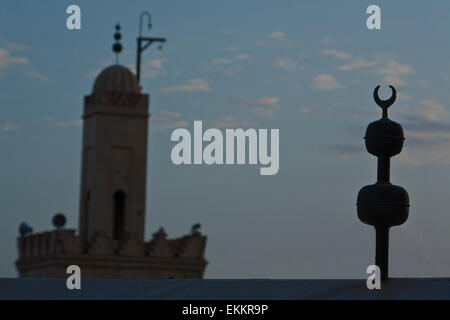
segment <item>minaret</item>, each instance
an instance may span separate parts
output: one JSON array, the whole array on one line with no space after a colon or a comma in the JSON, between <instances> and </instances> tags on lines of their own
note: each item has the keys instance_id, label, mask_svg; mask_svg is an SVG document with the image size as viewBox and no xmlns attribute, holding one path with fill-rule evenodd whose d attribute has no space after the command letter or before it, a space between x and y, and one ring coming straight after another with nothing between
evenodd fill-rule
<instances>
[{"instance_id":1,"label":"minaret","mask_svg":"<svg viewBox=\"0 0 450 320\"><path fill-rule=\"evenodd\" d=\"M146 185L147 141L149 113L149 95L142 93L136 76L128 68L118 65L118 54L122 51L120 29L117 25L113 50L116 54L116 64L103 70L96 79L91 94L84 99L79 230L65 228L66 218L61 214L57 214L52 221L56 229L33 234L33 229L23 222L19 227L17 268L21 277L67 278L66 270L69 265L77 265L82 269L82 278L111 279L139 279L202 278L208 262L204 259L207 237L199 233L200 224L193 225L190 234L175 238L169 238L162 227L149 241L144 240Z\"/></svg>"},{"instance_id":2,"label":"minaret","mask_svg":"<svg viewBox=\"0 0 450 320\"><path fill-rule=\"evenodd\" d=\"M136 76L127 68L116 64L105 69L100 73L95 81L92 93L84 98L82 160L80 206L80 238L84 252L89 252L93 238L103 237L106 243L111 242L113 250L118 250L126 237L132 237L139 241L143 241L144 237L147 146L149 95L140 93L140 88ZM116 26L116 32L114 36L116 42L113 46L113 51L118 55L123 48L119 42L121 36L119 32L121 26Z\"/></svg>"},{"instance_id":3,"label":"minaret","mask_svg":"<svg viewBox=\"0 0 450 320\"><path fill-rule=\"evenodd\" d=\"M390 86L393 93L390 99L386 100L380 100L378 93L380 86L376 86L373 94L375 102L382 108L382 118L369 124L364 138L367 151L378 158L377 182L372 185L367 185L360 190L357 197L357 213L360 220L364 223L374 226L376 234L376 250L375 263L380 268L382 281L388 279L389 237L389 231L390 227L403 224L407 220L409 213L409 199L407 191L400 186L391 184L390 179L390 158L400 153L405 139L402 127L399 123L388 119L388 113L387 109L395 102L396 96L396 91L394 87Z\"/></svg>"}]
</instances>

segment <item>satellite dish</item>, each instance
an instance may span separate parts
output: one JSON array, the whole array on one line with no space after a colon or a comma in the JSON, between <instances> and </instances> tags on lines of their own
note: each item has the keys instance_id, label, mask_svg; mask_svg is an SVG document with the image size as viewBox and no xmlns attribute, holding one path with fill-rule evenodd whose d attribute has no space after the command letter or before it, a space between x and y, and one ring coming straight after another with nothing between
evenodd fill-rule
<instances>
[{"instance_id":1,"label":"satellite dish","mask_svg":"<svg viewBox=\"0 0 450 320\"><path fill-rule=\"evenodd\" d=\"M53 225L58 229L60 229L64 227L66 223L66 219L65 215L61 213L56 213L58 214L55 214L52 220Z\"/></svg>"},{"instance_id":2,"label":"satellite dish","mask_svg":"<svg viewBox=\"0 0 450 320\"><path fill-rule=\"evenodd\" d=\"M27 223L23 222L19 225L19 234L20 232L21 236L24 236L33 232L33 230Z\"/></svg>"}]
</instances>

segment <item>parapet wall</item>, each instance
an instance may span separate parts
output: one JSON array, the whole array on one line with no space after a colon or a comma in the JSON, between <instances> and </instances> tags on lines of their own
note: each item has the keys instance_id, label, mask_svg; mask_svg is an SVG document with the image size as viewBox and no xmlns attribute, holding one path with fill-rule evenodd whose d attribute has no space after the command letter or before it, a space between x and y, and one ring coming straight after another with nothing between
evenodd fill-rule
<instances>
[{"instance_id":1,"label":"parapet wall","mask_svg":"<svg viewBox=\"0 0 450 320\"><path fill-rule=\"evenodd\" d=\"M43 257L51 255L64 253L75 254L81 253L78 237L74 234L76 230L72 229L64 229L62 230L57 230L21 236L18 239L18 244L19 260L22 259L37 257Z\"/></svg>"},{"instance_id":2,"label":"parapet wall","mask_svg":"<svg viewBox=\"0 0 450 320\"><path fill-rule=\"evenodd\" d=\"M16 263L20 277L66 277L66 267L72 264L79 265L82 269L85 276L89 278L151 279L156 278L202 278L207 262L204 258L207 237L197 232L174 239L167 239L167 235L163 232L155 233L150 241L146 242L139 241L135 234L127 233L124 240L120 242L115 242L103 232L95 232L89 246L84 251L74 229L62 229L52 231L20 236L18 240L19 257Z\"/></svg>"}]
</instances>

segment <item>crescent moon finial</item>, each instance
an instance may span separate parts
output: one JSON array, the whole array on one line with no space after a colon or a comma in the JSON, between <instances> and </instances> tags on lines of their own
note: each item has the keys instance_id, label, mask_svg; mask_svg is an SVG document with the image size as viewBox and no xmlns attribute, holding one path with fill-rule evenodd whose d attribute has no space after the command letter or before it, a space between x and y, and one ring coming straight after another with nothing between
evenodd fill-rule
<instances>
[{"instance_id":1,"label":"crescent moon finial","mask_svg":"<svg viewBox=\"0 0 450 320\"><path fill-rule=\"evenodd\" d=\"M392 91L392 94L390 98L386 100L381 100L379 97L378 92L380 88L380 84L375 89L373 95L375 101L377 105L381 107L383 110L383 119L387 119L388 115L387 114L387 109L395 102L396 98L396 90L393 86L389 85Z\"/></svg>"}]
</instances>

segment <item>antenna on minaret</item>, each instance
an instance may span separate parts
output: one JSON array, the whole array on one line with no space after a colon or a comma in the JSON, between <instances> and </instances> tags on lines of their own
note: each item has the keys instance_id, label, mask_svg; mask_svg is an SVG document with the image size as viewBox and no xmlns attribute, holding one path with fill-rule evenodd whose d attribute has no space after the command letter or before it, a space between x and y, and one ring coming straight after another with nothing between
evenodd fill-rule
<instances>
[{"instance_id":1,"label":"antenna on minaret","mask_svg":"<svg viewBox=\"0 0 450 320\"><path fill-rule=\"evenodd\" d=\"M114 34L115 43L113 45L113 51L115 52L116 56L116 64L118 64L119 57L119 53L121 52L123 47L122 46L120 42L121 36L122 38L120 31L121 27L119 23L117 23L115 27L116 31Z\"/></svg>"},{"instance_id":2,"label":"antenna on minaret","mask_svg":"<svg viewBox=\"0 0 450 320\"><path fill-rule=\"evenodd\" d=\"M137 54L136 75L139 83L140 81L140 77L141 57L141 53L154 42L159 42L161 43L159 47L158 48L160 51L162 48L162 43L166 42L165 38L143 37L142 36L142 29L143 17L147 17L148 22L147 27L148 25L148 30L150 30L152 26L151 19L151 14L146 11L145 11L140 14L139 23L139 36L137 39Z\"/></svg>"}]
</instances>

